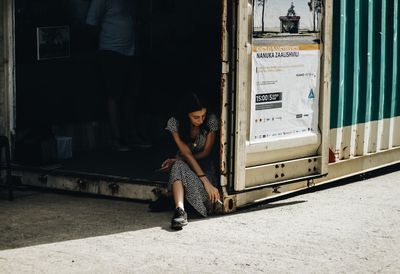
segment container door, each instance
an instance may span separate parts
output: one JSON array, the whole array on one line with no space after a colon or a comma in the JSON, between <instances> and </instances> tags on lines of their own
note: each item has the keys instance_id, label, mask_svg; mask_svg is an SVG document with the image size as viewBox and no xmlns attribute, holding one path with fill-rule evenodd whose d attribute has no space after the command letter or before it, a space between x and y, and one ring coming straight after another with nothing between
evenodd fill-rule
<instances>
[{"instance_id":1,"label":"container door","mask_svg":"<svg viewBox=\"0 0 400 274\"><path fill-rule=\"evenodd\" d=\"M1 51L0 56L1 61L0 76L1 89L0 96L1 111L0 112L0 134L4 134L11 139L15 126L15 95L14 82L15 78L14 53L14 18L13 14L14 6L14 1L4 1L0 10L0 21L2 25L0 32L0 39L1 43L0 48Z\"/></svg>"},{"instance_id":2,"label":"container door","mask_svg":"<svg viewBox=\"0 0 400 274\"><path fill-rule=\"evenodd\" d=\"M290 183L295 181L311 179L327 173L328 154L329 100L330 64L329 60L331 39L330 35L331 1L305 0L296 1L268 0L238 0L237 23L237 42L235 106L234 190L239 191Z\"/></svg>"}]
</instances>

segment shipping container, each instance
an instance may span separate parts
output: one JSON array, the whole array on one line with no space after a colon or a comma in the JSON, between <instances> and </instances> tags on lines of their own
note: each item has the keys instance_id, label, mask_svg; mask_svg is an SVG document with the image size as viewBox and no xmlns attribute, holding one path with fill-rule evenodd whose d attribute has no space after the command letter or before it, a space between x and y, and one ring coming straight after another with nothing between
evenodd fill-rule
<instances>
[{"instance_id":1,"label":"shipping container","mask_svg":"<svg viewBox=\"0 0 400 274\"><path fill-rule=\"evenodd\" d=\"M211 102L211 107L221 120L218 160L224 213L243 206L400 162L399 51L398 35L399 9L397 0L348 1L318 0L281 1L235 0L190 2L166 1L139 1L140 9L138 68L135 72L139 79L136 87L140 92L135 99L143 133L156 144L149 150L136 150L126 154L105 152L102 148L108 143L108 129L101 109L103 97L97 95L98 85L95 70L95 51L92 40L85 35L83 24L88 1L62 1L54 5L50 1L4 0L3 5L2 53L6 61L0 70L2 111L0 130L12 140L15 156L21 155L21 139L39 130L72 139L72 159L46 162L45 156L24 162L16 159L13 172L25 185L144 200L155 200L158 194L166 191L167 177L153 172L164 158L175 152L162 130L165 122L182 94L193 88L200 89ZM67 34L68 49L54 53L40 48L39 33L46 33L50 28ZM23 146L22 159L28 160L31 155ZM33 165L35 161L43 164Z\"/></svg>"}]
</instances>

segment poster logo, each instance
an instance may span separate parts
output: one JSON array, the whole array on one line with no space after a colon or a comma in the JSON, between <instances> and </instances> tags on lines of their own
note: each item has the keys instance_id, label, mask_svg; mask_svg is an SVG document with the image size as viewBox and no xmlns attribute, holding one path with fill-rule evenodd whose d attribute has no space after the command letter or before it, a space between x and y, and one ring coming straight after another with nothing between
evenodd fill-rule
<instances>
[{"instance_id":1,"label":"poster logo","mask_svg":"<svg viewBox=\"0 0 400 274\"><path fill-rule=\"evenodd\" d=\"M311 89L308 96L308 99L315 99L315 94L313 90L314 89Z\"/></svg>"}]
</instances>

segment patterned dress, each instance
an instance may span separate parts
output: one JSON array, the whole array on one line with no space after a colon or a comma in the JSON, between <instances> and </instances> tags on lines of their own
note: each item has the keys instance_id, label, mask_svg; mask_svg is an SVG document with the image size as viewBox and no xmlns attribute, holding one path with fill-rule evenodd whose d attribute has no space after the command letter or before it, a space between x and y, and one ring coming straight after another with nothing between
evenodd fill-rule
<instances>
[{"instance_id":1,"label":"patterned dress","mask_svg":"<svg viewBox=\"0 0 400 274\"><path fill-rule=\"evenodd\" d=\"M210 200L202 182L185 161L181 160L177 160L171 168L169 180L169 188L171 189L173 183L178 180L182 181L184 188L186 201L203 216L206 217L211 212L212 208ZM208 129L201 131L197 137L192 141L188 145L193 154L200 152L204 149L208 133L211 132L215 132L219 130L219 123L217 117L213 114L209 114L206 122ZM204 173L209 180L215 186L217 186L219 182L215 163L211 153L209 156L198 161L198 162ZM167 123L166 130L173 132L179 132L179 122L175 117L171 117Z\"/></svg>"}]
</instances>

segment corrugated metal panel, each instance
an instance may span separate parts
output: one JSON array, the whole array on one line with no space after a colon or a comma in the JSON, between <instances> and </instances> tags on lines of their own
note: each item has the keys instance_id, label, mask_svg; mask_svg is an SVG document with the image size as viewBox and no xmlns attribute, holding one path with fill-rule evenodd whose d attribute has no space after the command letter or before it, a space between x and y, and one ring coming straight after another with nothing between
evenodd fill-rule
<instances>
[{"instance_id":1,"label":"corrugated metal panel","mask_svg":"<svg viewBox=\"0 0 400 274\"><path fill-rule=\"evenodd\" d=\"M393 8L394 12L393 17L393 67L398 69L392 70L392 87L391 100L392 104L390 114L391 112L391 117L400 116L399 94L400 90L399 78L400 64L400 60L399 49L400 45L398 40L400 20L399 14L400 10L398 0L395 1ZM399 124L392 120L390 124L390 133L392 137L389 142L389 146L400 146L400 133Z\"/></svg>"},{"instance_id":2,"label":"corrugated metal panel","mask_svg":"<svg viewBox=\"0 0 400 274\"><path fill-rule=\"evenodd\" d=\"M399 11L398 0L342 0L334 1L333 30L332 74L331 123L331 148L334 152L337 160L350 158L391 148L399 145L400 117L400 111L398 103L400 95L398 82L399 66L399 45L398 41Z\"/></svg>"}]
</instances>

